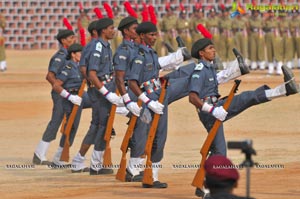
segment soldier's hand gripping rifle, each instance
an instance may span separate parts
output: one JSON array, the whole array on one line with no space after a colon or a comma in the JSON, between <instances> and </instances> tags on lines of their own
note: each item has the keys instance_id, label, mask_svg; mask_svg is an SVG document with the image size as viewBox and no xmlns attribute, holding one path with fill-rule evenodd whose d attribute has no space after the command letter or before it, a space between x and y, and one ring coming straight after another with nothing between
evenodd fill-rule
<instances>
[{"instance_id":1,"label":"soldier's hand gripping rifle","mask_svg":"<svg viewBox=\"0 0 300 199\"><path fill-rule=\"evenodd\" d=\"M145 149L145 153L147 157L146 162L146 166L144 172L143 180L143 184L153 185L152 166L151 155L153 142L155 137L159 121L160 117L160 115L155 113L152 121L151 126L149 131ZM168 84L168 78L164 79L163 80L160 96L158 101L161 103L163 103L165 98L167 86Z\"/></svg>"},{"instance_id":2,"label":"soldier's hand gripping rifle","mask_svg":"<svg viewBox=\"0 0 300 199\"><path fill-rule=\"evenodd\" d=\"M103 164L104 168L108 168L108 167L112 166L111 153L110 141L111 139L111 133L113 128L113 124L115 116L115 112L116 112L117 105L113 104L112 105L109 116L106 127L105 135L104 136L104 140L106 141L106 145L103 157ZM119 92L117 88L116 90L116 94L119 95Z\"/></svg>"},{"instance_id":3,"label":"soldier's hand gripping rifle","mask_svg":"<svg viewBox=\"0 0 300 199\"><path fill-rule=\"evenodd\" d=\"M126 156L129 143L129 141L132 136L136 122L138 118L139 117L133 114L132 114L127 130L125 134L120 148L122 152L122 157L120 162L120 166L116 175L116 179L121 181L124 182L125 182L126 176L126 167L127 161ZM142 105L142 101L140 100L139 99L137 103L139 107Z\"/></svg>"},{"instance_id":4,"label":"soldier's hand gripping rifle","mask_svg":"<svg viewBox=\"0 0 300 199\"><path fill-rule=\"evenodd\" d=\"M192 185L196 187L200 190L201 190L204 197L204 192L202 191L204 180L205 174L204 165L207 158L208 153L211 145L222 122L220 120L216 120L213 126L208 134L206 139L204 142L200 151L200 153L202 156L202 158L200 164L200 168L198 169L196 174L193 180ZM225 103L224 102L223 108L227 111L231 103L241 81L242 80L235 80L232 88Z\"/></svg>"},{"instance_id":5,"label":"soldier's hand gripping rifle","mask_svg":"<svg viewBox=\"0 0 300 199\"><path fill-rule=\"evenodd\" d=\"M74 104L70 115L63 132L65 136L65 141L62 153L60 159L62 161L68 162L69 160L69 156L70 140L69 142L70 137L70 133L76 116L79 106ZM78 92L78 96L81 97L83 96L84 90L86 84L86 80L85 78L82 82L82 83Z\"/></svg>"}]
</instances>

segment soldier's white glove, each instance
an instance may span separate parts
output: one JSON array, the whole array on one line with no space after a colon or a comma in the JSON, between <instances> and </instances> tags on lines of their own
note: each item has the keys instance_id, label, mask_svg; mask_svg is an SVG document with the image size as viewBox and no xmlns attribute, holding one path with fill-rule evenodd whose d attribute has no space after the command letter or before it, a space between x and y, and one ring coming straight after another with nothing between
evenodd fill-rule
<instances>
[{"instance_id":1,"label":"soldier's white glove","mask_svg":"<svg viewBox=\"0 0 300 199\"><path fill-rule=\"evenodd\" d=\"M157 101L150 100L143 92L138 98L144 102L154 113L159 114L163 114L163 111L164 105L160 103Z\"/></svg>"},{"instance_id":2,"label":"soldier's white glove","mask_svg":"<svg viewBox=\"0 0 300 199\"><path fill-rule=\"evenodd\" d=\"M225 120L228 113L223 107L224 106L215 107L205 102L203 105L201 110L212 114L215 118L221 121L224 121Z\"/></svg>"},{"instance_id":3,"label":"soldier's white glove","mask_svg":"<svg viewBox=\"0 0 300 199\"><path fill-rule=\"evenodd\" d=\"M80 106L82 101L82 98L77 95L73 95L68 92L64 89L63 89L60 94L62 97L67 99L73 103L74 104Z\"/></svg>"},{"instance_id":4,"label":"soldier's white glove","mask_svg":"<svg viewBox=\"0 0 300 199\"><path fill-rule=\"evenodd\" d=\"M115 93L108 91L105 86L102 86L99 90L106 98L107 100L113 104L117 105L119 107L124 107L124 104L122 98Z\"/></svg>"},{"instance_id":5,"label":"soldier's white glove","mask_svg":"<svg viewBox=\"0 0 300 199\"><path fill-rule=\"evenodd\" d=\"M82 98L77 95L73 95L71 94L67 99L70 101L74 104L80 106L82 101Z\"/></svg>"},{"instance_id":6,"label":"soldier's white glove","mask_svg":"<svg viewBox=\"0 0 300 199\"><path fill-rule=\"evenodd\" d=\"M128 93L127 93L122 96L122 97L124 101L126 108L133 114L139 117L140 115L141 109L137 104L136 102L131 101L130 97L129 97Z\"/></svg>"}]
</instances>

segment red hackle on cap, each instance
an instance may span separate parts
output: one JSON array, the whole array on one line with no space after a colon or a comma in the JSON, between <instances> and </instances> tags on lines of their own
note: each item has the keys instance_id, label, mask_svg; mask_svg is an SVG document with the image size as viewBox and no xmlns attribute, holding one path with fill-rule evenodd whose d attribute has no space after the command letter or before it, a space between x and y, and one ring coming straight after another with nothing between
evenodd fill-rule
<instances>
[{"instance_id":1,"label":"red hackle on cap","mask_svg":"<svg viewBox=\"0 0 300 199\"><path fill-rule=\"evenodd\" d=\"M213 36L212 35L202 24L198 24L197 27L197 29L200 33L201 31L201 33L205 38L212 39Z\"/></svg>"},{"instance_id":2,"label":"red hackle on cap","mask_svg":"<svg viewBox=\"0 0 300 199\"><path fill-rule=\"evenodd\" d=\"M103 18L103 16L101 10L97 7L96 6L93 10L98 18L99 19Z\"/></svg>"},{"instance_id":3,"label":"red hackle on cap","mask_svg":"<svg viewBox=\"0 0 300 199\"><path fill-rule=\"evenodd\" d=\"M225 6L222 2L220 5L220 9L223 11L227 8Z\"/></svg>"},{"instance_id":4,"label":"red hackle on cap","mask_svg":"<svg viewBox=\"0 0 300 199\"><path fill-rule=\"evenodd\" d=\"M157 25L157 17L156 16L154 7L151 5L149 5L148 8L149 13L150 17L150 21L154 24Z\"/></svg>"},{"instance_id":5,"label":"red hackle on cap","mask_svg":"<svg viewBox=\"0 0 300 199\"><path fill-rule=\"evenodd\" d=\"M108 3L103 3L104 9L106 10L107 14L108 17L112 19L114 18L113 12L112 9Z\"/></svg>"},{"instance_id":6,"label":"red hackle on cap","mask_svg":"<svg viewBox=\"0 0 300 199\"><path fill-rule=\"evenodd\" d=\"M202 4L200 3L196 3L195 6L196 10L198 10L202 8Z\"/></svg>"},{"instance_id":7,"label":"red hackle on cap","mask_svg":"<svg viewBox=\"0 0 300 199\"><path fill-rule=\"evenodd\" d=\"M127 0L126 2L124 2L123 6L124 4L125 8L129 15L135 18L138 18L138 16L134 10L131 5Z\"/></svg>"},{"instance_id":8,"label":"red hackle on cap","mask_svg":"<svg viewBox=\"0 0 300 199\"><path fill-rule=\"evenodd\" d=\"M169 10L171 6L170 3L171 2L167 2L165 6L167 11L168 10Z\"/></svg>"},{"instance_id":9,"label":"red hackle on cap","mask_svg":"<svg viewBox=\"0 0 300 199\"><path fill-rule=\"evenodd\" d=\"M85 30L84 28L80 28L79 32L80 34L80 42L82 46L85 46L86 45Z\"/></svg>"},{"instance_id":10,"label":"red hackle on cap","mask_svg":"<svg viewBox=\"0 0 300 199\"><path fill-rule=\"evenodd\" d=\"M185 10L185 8L183 4L184 3L180 3L180 11L181 11Z\"/></svg>"},{"instance_id":11,"label":"red hackle on cap","mask_svg":"<svg viewBox=\"0 0 300 199\"><path fill-rule=\"evenodd\" d=\"M149 20L149 15L147 7L144 7L143 11L141 12L142 18L142 22L150 21Z\"/></svg>"},{"instance_id":12,"label":"red hackle on cap","mask_svg":"<svg viewBox=\"0 0 300 199\"><path fill-rule=\"evenodd\" d=\"M70 23L67 18L63 18L63 22L67 29L69 30L73 30L73 28L71 24Z\"/></svg>"}]
</instances>

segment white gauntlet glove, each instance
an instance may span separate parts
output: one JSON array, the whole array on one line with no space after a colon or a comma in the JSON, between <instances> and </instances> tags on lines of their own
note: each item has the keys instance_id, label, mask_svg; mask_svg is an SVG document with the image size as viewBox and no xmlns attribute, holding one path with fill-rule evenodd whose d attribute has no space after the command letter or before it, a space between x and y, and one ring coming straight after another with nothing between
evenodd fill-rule
<instances>
[{"instance_id":1,"label":"white gauntlet glove","mask_svg":"<svg viewBox=\"0 0 300 199\"><path fill-rule=\"evenodd\" d=\"M157 101L150 100L145 94L146 93L142 93L139 97L139 99L143 101L153 112L161 115L162 114L163 114L164 105L160 103Z\"/></svg>"},{"instance_id":2,"label":"white gauntlet glove","mask_svg":"<svg viewBox=\"0 0 300 199\"><path fill-rule=\"evenodd\" d=\"M224 121L225 120L228 113L223 107L223 106L216 107L212 106L205 102L203 105L201 110L212 114L215 118L221 121Z\"/></svg>"},{"instance_id":3,"label":"white gauntlet glove","mask_svg":"<svg viewBox=\"0 0 300 199\"><path fill-rule=\"evenodd\" d=\"M73 95L68 92L64 89L63 89L60 94L62 97L67 99L73 103L74 104L80 106L82 101L82 98L77 95Z\"/></svg>"},{"instance_id":4,"label":"white gauntlet glove","mask_svg":"<svg viewBox=\"0 0 300 199\"><path fill-rule=\"evenodd\" d=\"M124 104L122 98L115 93L108 91L105 86L102 86L99 90L106 98L107 100L113 104L117 105L119 107L124 107Z\"/></svg>"},{"instance_id":5,"label":"white gauntlet glove","mask_svg":"<svg viewBox=\"0 0 300 199\"><path fill-rule=\"evenodd\" d=\"M131 101L130 97L129 97L128 93L127 93L122 96L122 97L124 101L126 108L133 114L139 117L140 115L141 109L137 104L136 102Z\"/></svg>"}]
</instances>

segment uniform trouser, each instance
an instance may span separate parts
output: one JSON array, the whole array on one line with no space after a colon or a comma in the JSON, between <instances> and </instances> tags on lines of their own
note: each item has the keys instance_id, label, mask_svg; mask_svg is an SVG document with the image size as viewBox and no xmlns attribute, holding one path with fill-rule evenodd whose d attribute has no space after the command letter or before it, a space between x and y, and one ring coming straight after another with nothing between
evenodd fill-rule
<instances>
[{"instance_id":1,"label":"uniform trouser","mask_svg":"<svg viewBox=\"0 0 300 199\"><path fill-rule=\"evenodd\" d=\"M96 134L95 135L91 135L91 139L94 138L94 150L99 151L104 151L104 150L106 146L106 142L104 139L107 123L112 105L96 88L91 88L90 95L92 103L92 121L95 121L96 130ZM105 86L109 91L111 91L115 92L116 87L114 81L105 84Z\"/></svg>"},{"instance_id":2,"label":"uniform trouser","mask_svg":"<svg viewBox=\"0 0 300 199\"><path fill-rule=\"evenodd\" d=\"M226 121L237 115L245 110L250 107L259 104L270 101L266 98L265 91L265 90L269 89L269 87L265 85L260 87L253 91L246 91L241 93L241 94L234 96L234 97L228 110L228 114L225 121ZM218 130L214 140L210 149L212 154L220 154L226 156L226 143L224 135L223 125L222 123ZM216 119L211 114L201 111L198 114L200 120L208 132L210 131L213 126ZM225 99L221 99L217 102L217 106L223 106L227 99L226 97Z\"/></svg>"},{"instance_id":3,"label":"uniform trouser","mask_svg":"<svg viewBox=\"0 0 300 199\"><path fill-rule=\"evenodd\" d=\"M283 59L283 42L281 38L277 37L277 38L275 37L273 32L269 33L268 32L265 36L265 40L267 55L267 61L269 62L273 62L275 58L276 61L282 61Z\"/></svg>"},{"instance_id":4,"label":"uniform trouser","mask_svg":"<svg viewBox=\"0 0 300 199\"><path fill-rule=\"evenodd\" d=\"M297 58L300 59L300 37L296 37L295 40L296 48Z\"/></svg>"},{"instance_id":5,"label":"uniform trouser","mask_svg":"<svg viewBox=\"0 0 300 199\"><path fill-rule=\"evenodd\" d=\"M234 47L234 43L232 39L233 38L229 38L223 35L221 37L223 38L219 40L218 46L219 50L218 53L223 63L224 62L231 61L236 58L235 57L232 51L233 47Z\"/></svg>"},{"instance_id":6,"label":"uniform trouser","mask_svg":"<svg viewBox=\"0 0 300 199\"><path fill-rule=\"evenodd\" d=\"M77 132L81 116L82 109L89 108L91 108L91 104L90 99L87 93L85 91L82 97L82 102L80 106L78 108L74 121L73 125L72 125L69 138L70 146L73 144L75 136ZM65 126L67 125L68 121L74 105L73 103L66 99L63 99L62 103L64 112L65 113L67 118ZM64 147L65 139L65 134L63 134L60 141L60 147Z\"/></svg>"},{"instance_id":7,"label":"uniform trouser","mask_svg":"<svg viewBox=\"0 0 300 199\"><path fill-rule=\"evenodd\" d=\"M176 35L173 35L171 32L171 30L167 32L164 32L163 37L163 41L169 42L170 43L172 47L176 49L178 45L177 44L176 39Z\"/></svg>"},{"instance_id":8,"label":"uniform trouser","mask_svg":"<svg viewBox=\"0 0 300 199\"><path fill-rule=\"evenodd\" d=\"M187 30L183 30L182 33L179 34L179 35L182 39L184 41L185 45L189 52L191 51L192 44L192 40L191 36L189 32L189 30L185 29Z\"/></svg>"},{"instance_id":9,"label":"uniform trouser","mask_svg":"<svg viewBox=\"0 0 300 199\"><path fill-rule=\"evenodd\" d=\"M5 61L6 59L5 48L4 44L2 45L0 45L0 61Z\"/></svg>"},{"instance_id":10,"label":"uniform trouser","mask_svg":"<svg viewBox=\"0 0 300 199\"><path fill-rule=\"evenodd\" d=\"M259 33L255 32L251 32L253 33L250 33L249 42L249 56L250 60L254 62L259 61L263 61L265 60L264 43L264 39L262 38L260 38Z\"/></svg>"},{"instance_id":11,"label":"uniform trouser","mask_svg":"<svg viewBox=\"0 0 300 199\"><path fill-rule=\"evenodd\" d=\"M293 51L291 49L292 45L293 47L293 42L292 38L287 36L288 35L284 35L283 38L283 47L284 61L286 62L288 61L292 61L293 57Z\"/></svg>"},{"instance_id":12,"label":"uniform trouser","mask_svg":"<svg viewBox=\"0 0 300 199\"><path fill-rule=\"evenodd\" d=\"M43 132L42 140L46 142L50 142L53 140L55 140L59 127L60 126L63 119L64 114L63 107L62 103L63 99L59 94L52 90L51 95L53 103L53 106L51 119L47 126L47 127L44 133Z\"/></svg>"},{"instance_id":13,"label":"uniform trouser","mask_svg":"<svg viewBox=\"0 0 300 199\"><path fill-rule=\"evenodd\" d=\"M163 38L159 35L158 34L157 39L154 46L153 47L157 53L159 57L167 55L166 54L164 50L163 52L164 47L163 49L163 45L162 41L163 43Z\"/></svg>"},{"instance_id":14,"label":"uniform trouser","mask_svg":"<svg viewBox=\"0 0 300 199\"><path fill-rule=\"evenodd\" d=\"M97 131L97 125L100 119L98 113L97 115L95 106L93 109L93 105L94 107L96 103L91 99L95 99L91 97L92 93L92 88L89 87L87 92L91 100L92 116L92 118L89 129L83 140L83 144L89 145L94 144L95 138Z\"/></svg>"},{"instance_id":15,"label":"uniform trouser","mask_svg":"<svg viewBox=\"0 0 300 199\"><path fill-rule=\"evenodd\" d=\"M168 105L175 101L180 99L188 95L189 91L189 76L185 76L180 78L174 79L170 79L169 82L170 84L167 89L167 93L164 102L164 111L163 109L164 114L159 116L160 118L155 138L153 143L151 160L154 162L159 162L163 157L163 152L167 136L167 131ZM131 157L139 157L144 154L146 142L147 142L147 138L151 123L147 125L138 118L136 126L131 140ZM160 93L160 89L159 92L154 92L147 96L153 100L158 100ZM144 105L143 105L143 111L148 108ZM151 112L153 119L153 111L149 111ZM141 115L144 113L142 111Z\"/></svg>"},{"instance_id":16,"label":"uniform trouser","mask_svg":"<svg viewBox=\"0 0 300 199\"><path fill-rule=\"evenodd\" d=\"M202 34L198 32L194 31L193 30L191 34L192 36L192 43L194 43L200 39L203 38Z\"/></svg>"},{"instance_id":17,"label":"uniform trouser","mask_svg":"<svg viewBox=\"0 0 300 199\"><path fill-rule=\"evenodd\" d=\"M243 32L239 31L241 32L236 32L234 38L234 44L236 47L241 53L245 58L248 58L248 45L247 47L248 41L248 37L243 34Z\"/></svg>"}]
</instances>

